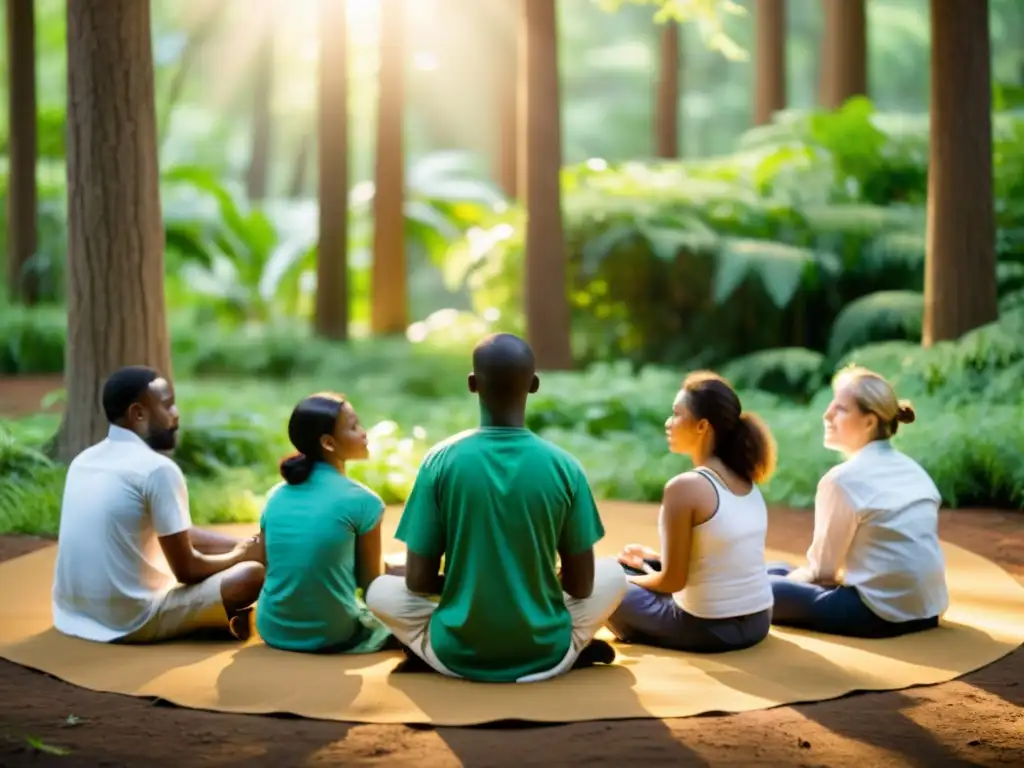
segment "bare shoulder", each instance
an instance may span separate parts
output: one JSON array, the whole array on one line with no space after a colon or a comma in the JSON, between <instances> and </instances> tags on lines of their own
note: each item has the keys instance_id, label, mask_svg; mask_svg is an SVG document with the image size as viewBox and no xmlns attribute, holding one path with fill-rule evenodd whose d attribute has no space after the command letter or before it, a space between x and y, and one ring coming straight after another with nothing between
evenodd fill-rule
<instances>
[{"instance_id":1,"label":"bare shoulder","mask_svg":"<svg viewBox=\"0 0 1024 768\"><path fill-rule=\"evenodd\" d=\"M694 472L686 472L675 476L666 483L663 496L663 506L668 514L691 514L695 511L702 511L709 508L713 510L718 502L716 490L707 479Z\"/></svg>"}]
</instances>

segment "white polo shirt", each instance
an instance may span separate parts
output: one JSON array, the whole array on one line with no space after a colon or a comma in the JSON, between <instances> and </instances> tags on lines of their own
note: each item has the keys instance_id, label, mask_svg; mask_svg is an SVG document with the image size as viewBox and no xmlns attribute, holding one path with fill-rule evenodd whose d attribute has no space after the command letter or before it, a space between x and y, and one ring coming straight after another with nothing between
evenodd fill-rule
<instances>
[{"instance_id":1,"label":"white polo shirt","mask_svg":"<svg viewBox=\"0 0 1024 768\"><path fill-rule=\"evenodd\" d=\"M184 475L175 462L151 449L140 437L128 430L111 425L107 439L77 455L68 469L61 514L52 604L54 627L62 633L98 642L111 642L140 628L149 620L161 597L177 583L157 538L179 533L192 527Z\"/></svg>"},{"instance_id":2,"label":"white polo shirt","mask_svg":"<svg viewBox=\"0 0 1024 768\"><path fill-rule=\"evenodd\" d=\"M884 620L899 622L940 616L949 607L945 574L945 562L938 535L938 512L942 498L931 478L917 462L897 450L886 440L869 443L851 458L830 470L819 483L815 503L814 539L807 553L808 566L816 580L841 578L841 584L856 588L865 604Z\"/></svg>"}]
</instances>

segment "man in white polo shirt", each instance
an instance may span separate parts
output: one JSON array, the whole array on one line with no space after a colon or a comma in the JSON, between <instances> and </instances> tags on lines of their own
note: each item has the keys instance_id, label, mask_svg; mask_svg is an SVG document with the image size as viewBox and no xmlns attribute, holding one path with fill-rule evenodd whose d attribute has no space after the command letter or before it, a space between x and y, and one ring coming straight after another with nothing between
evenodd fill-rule
<instances>
[{"instance_id":1,"label":"man in white polo shirt","mask_svg":"<svg viewBox=\"0 0 1024 768\"><path fill-rule=\"evenodd\" d=\"M129 367L115 372L105 383L101 400L110 428L106 439L82 452L70 463L63 498L52 603L54 627L65 634L98 642L149 643L178 637L202 629L224 628L241 641L248 638L252 628L252 609L264 581L262 545L256 538L242 541L192 527L185 477L176 463L163 454L175 449L179 419L172 385L151 368Z\"/></svg>"}]
</instances>

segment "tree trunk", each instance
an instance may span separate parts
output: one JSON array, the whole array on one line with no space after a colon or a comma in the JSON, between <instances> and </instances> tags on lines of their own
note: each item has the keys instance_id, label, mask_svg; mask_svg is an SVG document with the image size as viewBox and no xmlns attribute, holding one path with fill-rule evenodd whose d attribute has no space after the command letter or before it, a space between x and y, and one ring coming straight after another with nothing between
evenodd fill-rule
<instances>
[{"instance_id":1,"label":"tree trunk","mask_svg":"<svg viewBox=\"0 0 1024 768\"><path fill-rule=\"evenodd\" d=\"M8 290L12 301L32 305L38 300L38 280L28 265L37 248L37 126L34 0L7 0L7 49L9 65L8 111L9 123L9 165L7 199L7 256Z\"/></svg>"},{"instance_id":2,"label":"tree trunk","mask_svg":"<svg viewBox=\"0 0 1024 768\"><path fill-rule=\"evenodd\" d=\"M754 121L758 126L769 123L775 113L786 108L787 98L787 59L786 0L757 0L755 11L755 88Z\"/></svg>"},{"instance_id":3,"label":"tree trunk","mask_svg":"<svg viewBox=\"0 0 1024 768\"><path fill-rule=\"evenodd\" d=\"M272 113L272 95L274 80L274 4L264 2L260 12L264 17L256 27L256 32L260 37L254 63L253 85L252 138L249 164L246 180L247 197L251 201L262 201L267 197L271 147Z\"/></svg>"},{"instance_id":4,"label":"tree trunk","mask_svg":"<svg viewBox=\"0 0 1024 768\"><path fill-rule=\"evenodd\" d=\"M486 31L496 40L496 75L495 94L497 105L498 136L494 175L499 185L509 197L515 199L518 195L518 119L520 96L518 85L518 48L520 4L524 0L494 0L496 9ZM500 19L508 23L498 23Z\"/></svg>"},{"instance_id":5,"label":"tree trunk","mask_svg":"<svg viewBox=\"0 0 1024 768\"><path fill-rule=\"evenodd\" d=\"M938 341L954 339L998 317L997 300L991 106L991 71L988 0L931 0L931 133L923 342L926 347Z\"/></svg>"},{"instance_id":6,"label":"tree trunk","mask_svg":"<svg viewBox=\"0 0 1024 768\"><path fill-rule=\"evenodd\" d=\"M527 218L525 249L525 309L527 338L534 349L538 366L543 369L568 369L572 367L570 314L567 295L566 256L560 194L561 146L560 92L557 48L557 10L554 2L523 2L522 9L523 29L520 40L520 93L524 94L523 112L520 116L521 137L520 152L522 174L520 188L525 197Z\"/></svg>"},{"instance_id":7,"label":"tree trunk","mask_svg":"<svg viewBox=\"0 0 1024 768\"><path fill-rule=\"evenodd\" d=\"M395 334L404 332L408 324L406 259L404 236L404 82L406 22L403 0L380 0L380 43L379 106L376 153L375 190L373 202L374 228L371 307L371 328L375 334Z\"/></svg>"},{"instance_id":8,"label":"tree trunk","mask_svg":"<svg viewBox=\"0 0 1024 768\"><path fill-rule=\"evenodd\" d=\"M348 202L349 186L348 175L348 47L347 2L343 0L319 0L320 59L319 64L318 180L319 188L319 234L315 328L318 335L339 340L348 339Z\"/></svg>"},{"instance_id":9,"label":"tree trunk","mask_svg":"<svg viewBox=\"0 0 1024 768\"><path fill-rule=\"evenodd\" d=\"M164 234L161 217L149 1L135 0L76 0L67 4L68 96L67 192L68 196L68 333L65 372L67 405L56 443L58 459L69 460L106 434L107 425L100 406L102 384L108 375L121 367L135 364L152 366L168 377L172 375L164 296Z\"/></svg>"},{"instance_id":10,"label":"tree trunk","mask_svg":"<svg viewBox=\"0 0 1024 768\"><path fill-rule=\"evenodd\" d=\"M303 134L300 138L294 159L290 179L287 190L288 197L292 199L299 199L304 196L307 186L307 181L312 145L312 138L310 134Z\"/></svg>"},{"instance_id":11,"label":"tree trunk","mask_svg":"<svg viewBox=\"0 0 1024 768\"><path fill-rule=\"evenodd\" d=\"M679 158L679 113L680 83L679 73L680 65L680 28L678 22L670 20L661 25L658 78L655 101L654 130L655 153L657 157L668 159Z\"/></svg>"},{"instance_id":12,"label":"tree trunk","mask_svg":"<svg viewBox=\"0 0 1024 768\"><path fill-rule=\"evenodd\" d=\"M867 95L867 25L865 0L824 0L825 26L821 47L821 65L819 99L821 105L827 109L837 109L852 96Z\"/></svg>"}]
</instances>

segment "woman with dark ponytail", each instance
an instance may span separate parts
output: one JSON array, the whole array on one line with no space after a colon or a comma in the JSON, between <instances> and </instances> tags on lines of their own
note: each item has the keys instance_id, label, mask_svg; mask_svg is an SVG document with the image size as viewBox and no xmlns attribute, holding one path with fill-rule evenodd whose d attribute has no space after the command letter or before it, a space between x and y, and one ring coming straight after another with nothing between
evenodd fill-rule
<instances>
[{"instance_id":1,"label":"woman with dark ponytail","mask_svg":"<svg viewBox=\"0 0 1024 768\"><path fill-rule=\"evenodd\" d=\"M642 545L628 545L618 558L630 574L628 592L607 625L619 640L700 653L712 653L743 649L760 643L770 631L773 599L765 561L768 510L758 487L774 471L776 447L769 430L757 416L743 411L738 395L724 379L710 372L696 372L684 381L665 426L670 451L691 457L696 469L675 476L665 486L660 514L661 554Z\"/></svg>"},{"instance_id":2,"label":"woman with dark ponytail","mask_svg":"<svg viewBox=\"0 0 1024 768\"><path fill-rule=\"evenodd\" d=\"M391 635L357 597L357 588L365 589L382 571L380 526L385 506L378 494L346 476L346 462L368 458L367 436L353 407L341 395L322 393L305 398L294 408L287 430L296 452L281 461L280 471L284 481L272 491L259 522L265 548L267 576L258 604L256 625L259 633L268 646L291 651L367 653L380 650Z\"/></svg>"}]
</instances>

